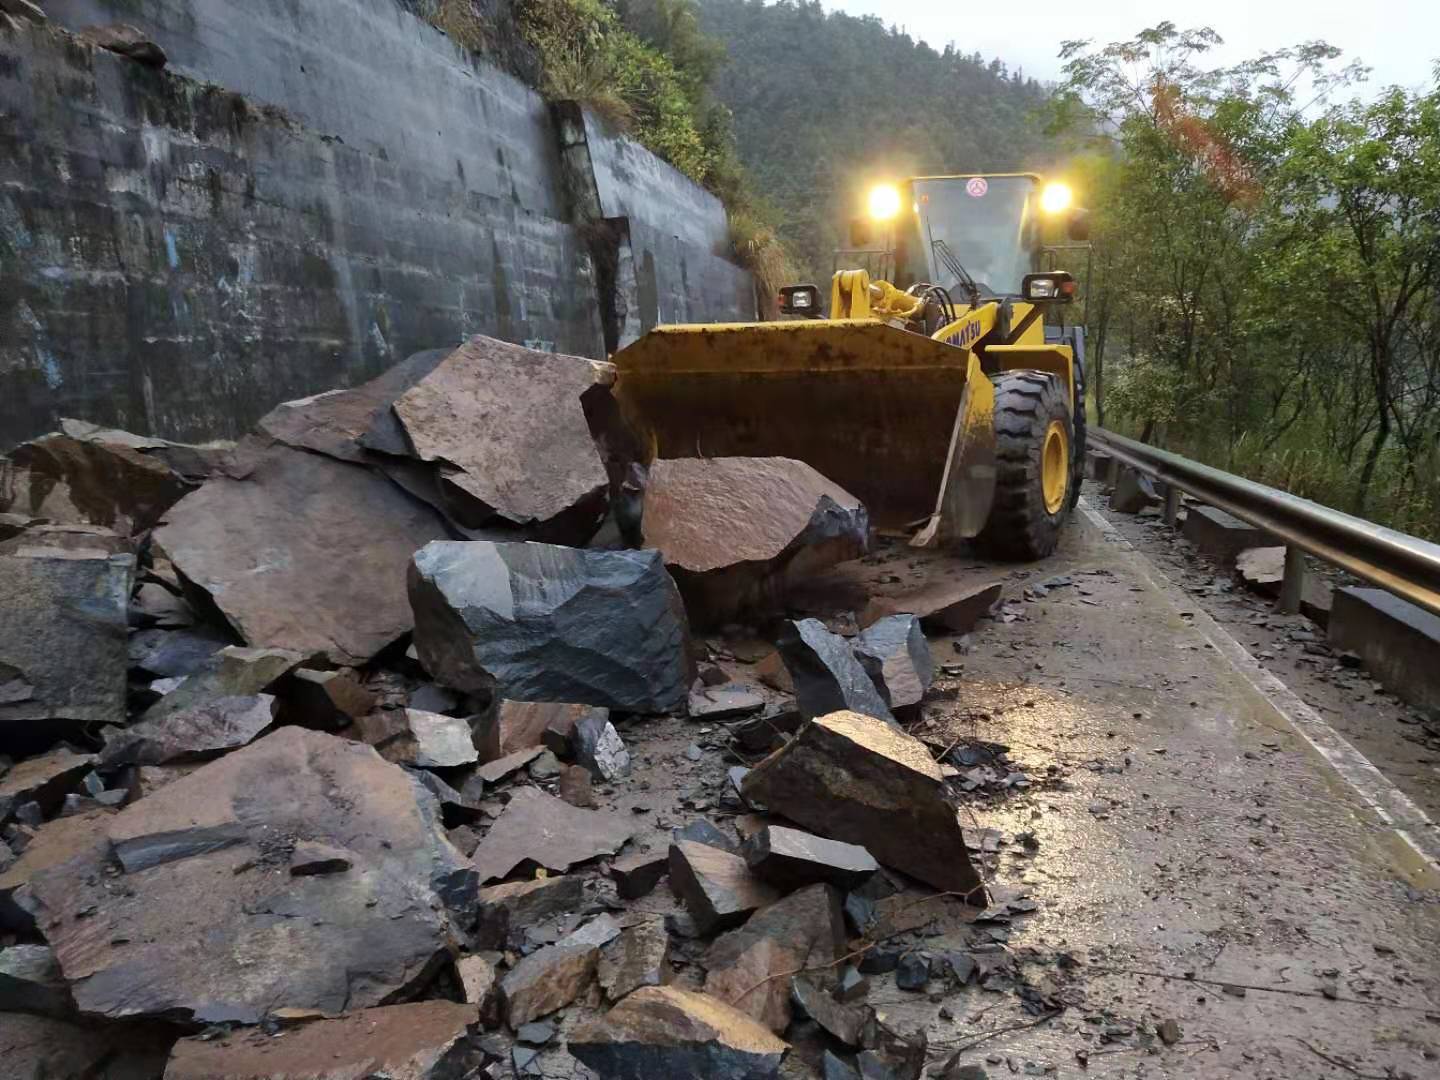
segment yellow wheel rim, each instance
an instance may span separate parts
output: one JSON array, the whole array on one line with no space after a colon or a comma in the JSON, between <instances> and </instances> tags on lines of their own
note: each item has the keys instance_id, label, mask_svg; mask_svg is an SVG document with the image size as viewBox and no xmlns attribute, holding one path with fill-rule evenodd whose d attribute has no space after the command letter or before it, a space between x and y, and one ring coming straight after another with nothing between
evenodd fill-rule
<instances>
[{"instance_id":1,"label":"yellow wheel rim","mask_svg":"<svg viewBox=\"0 0 1440 1080\"><path fill-rule=\"evenodd\" d=\"M1042 489L1046 512L1052 515L1058 513L1064 504L1068 488L1070 459L1067 429L1061 420L1052 420L1048 426L1045 434L1042 452Z\"/></svg>"}]
</instances>

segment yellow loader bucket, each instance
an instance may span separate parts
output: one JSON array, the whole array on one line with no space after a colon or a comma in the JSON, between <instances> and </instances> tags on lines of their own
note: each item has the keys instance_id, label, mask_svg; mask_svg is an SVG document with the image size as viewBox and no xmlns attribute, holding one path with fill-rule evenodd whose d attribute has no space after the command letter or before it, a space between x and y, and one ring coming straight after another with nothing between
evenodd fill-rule
<instances>
[{"instance_id":1,"label":"yellow loader bucket","mask_svg":"<svg viewBox=\"0 0 1440 1080\"><path fill-rule=\"evenodd\" d=\"M663 326L612 356L620 374L615 391L627 419L648 448L648 458L747 456L783 456L802 460L861 499L878 527L893 530L922 523L934 515L948 460L968 437L960 418L972 365L969 351L869 319ZM988 512L991 490L984 490L958 509L956 493L946 495L946 515L963 535L975 535ZM993 455L993 430L968 432L972 454ZM987 392L978 404L988 428L990 399Z\"/></svg>"}]
</instances>

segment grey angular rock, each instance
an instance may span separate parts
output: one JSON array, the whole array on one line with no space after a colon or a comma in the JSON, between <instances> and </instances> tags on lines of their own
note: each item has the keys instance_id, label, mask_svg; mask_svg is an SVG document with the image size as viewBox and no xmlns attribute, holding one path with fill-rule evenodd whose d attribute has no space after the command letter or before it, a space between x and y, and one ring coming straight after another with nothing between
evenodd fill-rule
<instances>
[{"instance_id":1,"label":"grey angular rock","mask_svg":"<svg viewBox=\"0 0 1440 1080\"><path fill-rule=\"evenodd\" d=\"M561 914L578 910L583 902L583 883L580 877L558 875L527 881L512 882L481 889L478 896L475 942L478 949L502 949L511 947L522 938L526 928L540 924Z\"/></svg>"},{"instance_id":2,"label":"grey angular rock","mask_svg":"<svg viewBox=\"0 0 1440 1080\"><path fill-rule=\"evenodd\" d=\"M516 1036L519 1041L531 1045L543 1046L547 1044L555 1037L557 1030L554 1022L532 1022L520 1025L516 1030Z\"/></svg>"},{"instance_id":3,"label":"grey angular rock","mask_svg":"<svg viewBox=\"0 0 1440 1080\"><path fill-rule=\"evenodd\" d=\"M613 861L608 874L615 883L618 895L623 899L638 899L649 894L668 873L668 850L652 852L637 852Z\"/></svg>"},{"instance_id":4,"label":"grey angular rock","mask_svg":"<svg viewBox=\"0 0 1440 1080\"><path fill-rule=\"evenodd\" d=\"M441 683L472 693L494 692L509 699L583 703L634 712L656 713L683 710L693 673L687 626L679 596L656 551L591 551L540 544L436 541L415 553L409 573L409 596L415 615L415 644L423 665Z\"/></svg>"},{"instance_id":5,"label":"grey angular rock","mask_svg":"<svg viewBox=\"0 0 1440 1080\"><path fill-rule=\"evenodd\" d=\"M0 1013L0 1056L5 1076L27 1080L93 1077L105 1080L148 1080L161 1075L172 1038L150 1026L138 1030L122 1025L100 1025L91 1020L68 1019L24 1013ZM1 7L15 0L0 0Z\"/></svg>"},{"instance_id":6,"label":"grey angular rock","mask_svg":"<svg viewBox=\"0 0 1440 1080\"><path fill-rule=\"evenodd\" d=\"M933 681L934 667L929 647L918 617L910 614L898 614L879 619L864 630L853 642L853 652L890 708L894 709L919 704Z\"/></svg>"},{"instance_id":7,"label":"grey angular rock","mask_svg":"<svg viewBox=\"0 0 1440 1080\"><path fill-rule=\"evenodd\" d=\"M131 601L130 616L140 626L157 626L164 629L174 629L188 627L196 622L195 614L183 597L158 584L146 582L137 589Z\"/></svg>"},{"instance_id":8,"label":"grey angular rock","mask_svg":"<svg viewBox=\"0 0 1440 1080\"><path fill-rule=\"evenodd\" d=\"M802 717L807 719L842 710L849 710L893 722L893 716L869 675L851 650L850 644L842 637L829 631L818 619L806 619L787 623L778 641L779 651L795 687L796 704Z\"/></svg>"},{"instance_id":9,"label":"grey angular rock","mask_svg":"<svg viewBox=\"0 0 1440 1080\"><path fill-rule=\"evenodd\" d=\"M733 854L740 854L740 845L734 837L708 820L702 818L691 822L682 828L673 830L671 835L674 842L689 841L714 847Z\"/></svg>"},{"instance_id":10,"label":"grey angular rock","mask_svg":"<svg viewBox=\"0 0 1440 1080\"><path fill-rule=\"evenodd\" d=\"M672 888L682 900L701 934L708 934L738 925L754 911L778 899L780 893L751 874L744 860L738 856L708 845L689 841L681 841L671 845L669 857L669 875Z\"/></svg>"},{"instance_id":11,"label":"grey angular rock","mask_svg":"<svg viewBox=\"0 0 1440 1080\"><path fill-rule=\"evenodd\" d=\"M738 685L728 685L719 687L709 687L691 694L689 702L689 713L692 719L700 721L720 721L753 714L762 711L768 703L764 696L749 687Z\"/></svg>"},{"instance_id":12,"label":"grey angular rock","mask_svg":"<svg viewBox=\"0 0 1440 1080\"><path fill-rule=\"evenodd\" d=\"M616 374L613 365L561 354L543 353L477 334L396 399L392 412L403 428L413 457L438 464L440 483L466 526L477 527L493 521L538 528L546 539L582 544L597 528L605 512L608 478L585 412L588 400L607 397Z\"/></svg>"},{"instance_id":13,"label":"grey angular rock","mask_svg":"<svg viewBox=\"0 0 1440 1080\"><path fill-rule=\"evenodd\" d=\"M869 980L864 977L855 966L846 966L841 972L834 993L836 1000L847 1003L852 1003L863 1000L868 995L870 987Z\"/></svg>"},{"instance_id":14,"label":"grey angular rock","mask_svg":"<svg viewBox=\"0 0 1440 1080\"><path fill-rule=\"evenodd\" d=\"M928 983L931 967L930 960L924 953L908 952L901 956L896 971L896 985L898 989L916 992L924 991Z\"/></svg>"},{"instance_id":15,"label":"grey angular rock","mask_svg":"<svg viewBox=\"0 0 1440 1080\"><path fill-rule=\"evenodd\" d=\"M436 1000L358 1010L339 1017L316 1019L283 1032L282 1038L257 1028L178 1040L163 1073L165 1080L267 1080L278 1077L305 1078L309 1080L346 1080L381 1076L404 1080L449 1080L474 1075L485 1059L474 1035L478 1034L478 1011L473 1005Z\"/></svg>"},{"instance_id":16,"label":"grey angular rock","mask_svg":"<svg viewBox=\"0 0 1440 1080\"><path fill-rule=\"evenodd\" d=\"M16 858L0 875L0 929L29 934L36 932L33 915L34 907L26 887L36 874L85 854L95 846L97 835L112 812L99 810L75 816L55 818L34 829L10 830L8 844L13 845Z\"/></svg>"},{"instance_id":17,"label":"grey angular rock","mask_svg":"<svg viewBox=\"0 0 1440 1080\"><path fill-rule=\"evenodd\" d=\"M803 831L775 825L768 825L743 842L740 853L755 875L786 891L821 882L828 882L845 891L857 887L880 867L864 847L825 839Z\"/></svg>"},{"instance_id":18,"label":"grey angular rock","mask_svg":"<svg viewBox=\"0 0 1440 1080\"><path fill-rule=\"evenodd\" d=\"M668 985L673 976L669 960L669 937L661 920L648 920L625 929L618 937L603 947L598 968L598 979L609 1000L615 1002L642 986Z\"/></svg>"},{"instance_id":19,"label":"grey angular rock","mask_svg":"<svg viewBox=\"0 0 1440 1080\"><path fill-rule=\"evenodd\" d=\"M479 757L468 721L416 709L403 709L391 715L401 723L403 729L397 737L386 741L380 748L380 754L388 760L423 768L447 768L474 764Z\"/></svg>"},{"instance_id":20,"label":"grey angular rock","mask_svg":"<svg viewBox=\"0 0 1440 1080\"><path fill-rule=\"evenodd\" d=\"M131 634L128 645L130 668L155 678L184 677L202 672L212 657L232 642L211 633L197 630L179 630L147 629Z\"/></svg>"},{"instance_id":21,"label":"grey angular rock","mask_svg":"<svg viewBox=\"0 0 1440 1080\"><path fill-rule=\"evenodd\" d=\"M97 759L94 755L80 753L67 746L61 746L42 755L18 762L0 776L0 825L7 821L26 803L36 803L42 816L52 814L61 804L68 793L78 790L85 775L90 772Z\"/></svg>"},{"instance_id":22,"label":"grey angular rock","mask_svg":"<svg viewBox=\"0 0 1440 1080\"><path fill-rule=\"evenodd\" d=\"M846 951L845 930L837 892L827 884L803 888L752 915L746 924L719 937L707 950L705 990L757 1020L774 1032L784 1032L793 1015L787 976L802 969L828 971Z\"/></svg>"},{"instance_id":23,"label":"grey angular rock","mask_svg":"<svg viewBox=\"0 0 1440 1080\"><path fill-rule=\"evenodd\" d=\"M870 1016L869 1010L840 1002L805 976L794 976L791 980L791 1001L799 1013L813 1020L838 1041L852 1048L860 1045L863 1032Z\"/></svg>"},{"instance_id":24,"label":"grey angular rock","mask_svg":"<svg viewBox=\"0 0 1440 1080\"><path fill-rule=\"evenodd\" d=\"M500 984L501 1005L507 1022L513 1029L570 1004L583 993L596 974L600 951L599 945L587 942L559 943L542 948L524 958L502 977Z\"/></svg>"},{"instance_id":25,"label":"grey angular rock","mask_svg":"<svg viewBox=\"0 0 1440 1080\"><path fill-rule=\"evenodd\" d=\"M644 546L660 550L678 583L693 621L713 626L742 614L779 608L788 589L798 580L821 569L863 555L869 548L869 515L859 500L803 462L782 457L687 458L656 460L650 466L645 491L642 523Z\"/></svg>"},{"instance_id":26,"label":"grey angular rock","mask_svg":"<svg viewBox=\"0 0 1440 1080\"><path fill-rule=\"evenodd\" d=\"M125 57L145 66L158 69L166 66L168 59L163 49L136 27L127 23L117 22L110 24L84 27L78 32L80 38L98 47Z\"/></svg>"},{"instance_id":27,"label":"grey angular rock","mask_svg":"<svg viewBox=\"0 0 1440 1080\"><path fill-rule=\"evenodd\" d=\"M194 709L220 697L242 697L276 691L284 678L302 662L302 655L286 650L227 646L214 654L199 672L188 676L176 687L142 714L140 722L153 722L174 714Z\"/></svg>"},{"instance_id":28,"label":"grey angular rock","mask_svg":"<svg viewBox=\"0 0 1440 1080\"><path fill-rule=\"evenodd\" d=\"M159 765L209 758L250 743L272 725L277 712L274 696L264 694L220 697L201 704L146 720L108 734L100 758L105 767L124 765Z\"/></svg>"},{"instance_id":29,"label":"grey angular rock","mask_svg":"<svg viewBox=\"0 0 1440 1080\"><path fill-rule=\"evenodd\" d=\"M567 1042L571 1054L606 1080L655 1080L659 1077L713 1077L728 1080L774 1080L789 1046L747 1016L708 995L681 990L669 985L637 989L599 1019L586 1022L570 1033Z\"/></svg>"},{"instance_id":30,"label":"grey angular rock","mask_svg":"<svg viewBox=\"0 0 1440 1080\"><path fill-rule=\"evenodd\" d=\"M597 709L580 718L573 727L571 737L571 749L576 762L590 771L593 778L605 782L613 782L631 773L631 757L614 724Z\"/></svg>"},{"instance_id":31,"label":"grey angular rock","mask_svg":"<svg viewBox=\"0 0 1440 1080\"><path fill-rule=\"evenodd\" d=\"M125 721L126 669L128 665L127 608L135 567L134 556L89 552L55 552L40 550L33 554L0 555L0 701L0 752L34 752L87 726Z\"/></svg>"},{"instance_id":32,"label":"grey angular rock","mask_svg":"<svg viewBox=\"0 0 1440 1080\"><path fill-rule=\"evenodd\" d=\"M633 835L635 825L613 813L575 808L534 788L523 788L514 794L473 855L473 862L481 877L482 883L506 877L522 864L530 862L556 872L563 872L573 865L615 852Z\"/></svg>"},{"instance_id":33,"label":"grey angular rock","mask_svg":"<svg viewBox=\"0 0 1440 1080\"><path fill-rule=\"evenodd\" d=\"M0 1012L27 1012L59 1017L72 1016L75 1012L74 1002L51 949L43 945L14 944L0 951Z\"/></svg>"},{"instance_id":34,"label":"grey angular rock","mask_svg":"<svg viewBox=\"0 0 1440 1080\"><path fill-rule=\"evenodd\" d=\"M340 666L363 663L411 629L413 624L405 592L405 568L411 555L430 541L448 535L441 517L371 470L279 445L260 452L242 479L218 475L173 506L155 535L190 588L203 592L245 642L321 655Z\"/></svg>"},{"instance_id":35,"label":"grey angular rock","mask_svg":"<svg viewBox=\"0 0 1440 1080\"><path fill-rule=\"evenodd\" d=\"M542 751L528 764L527 771L531 778L539 781L550 780L559 777L565 767L559 761L553 753L547 749ZM579 805L568 799L564 799L571 805Z\"/></svg>"},{"instance_id":36,"label":"grey angular rock","mask_svg":"<svg viewBox=\"0 0 1440 1080\"><path fill-rule=\"evenodd\" d=\"M859 1074L855 1068L831 1051L827 1049L824 1054L821 1067L822 1075L822 1080L860 1080Z\"/></svg>"},{"instance_id":37,"label":"grey angular rock","mask_svg":"<svg viewBox=\"0 0 1440 1080\"><path fill-rule=\"evenodd\" d=\"M502 758L487 763L476 769L474 775L487 785L496 784L528 765L545 751L541 746L531 746L512 753Z\"/></svg>"},{"instance_id":38,"label":"grey angular rock","mask_svg":"<svg viewBox=\"0 0 1440 1080\"><path fill-rule=\"evenodd\" d=\"M1110 496L1110 505L1112 510L1128 514L1138 514L1142 509L1160 504L1163 499L1156 489L1153 481L1147 476L1129 467L1121 467L1114 489Z\"/></svg>"},{"instance_id":39,"label":"grey angular rock","mask_svg":"<svg viewBox=\"0 0 1440 1080\"><path fill-rule=\"evenodd\" d=\"M743 781L743 794L789 819L829 837L865 847L876 859L943 891L983 896L983 885L969 858L955 808L946 801L943 778L926 745L885 722L854 712L838 712L810 721L792 741L757 765Z\"/></svg>"},{"instance_id":40,"label":"grey angular rock","mask_svg":"<svg viewBox=\"0 0 1440 1080\"><path fill-rule=\"evenodd\" d=\"M156 1016L193 1021L253 1024L278 1008L336 1012L375 1005L418 990L449 955L448 944L474 916L476 876L445 836L434 800L404 770L385 762L365 745L294 727L283 729L188 774L116 814L90 822L89 848L28 878L38 924L52 947L82 1012L110 1018ZM353 866L348 873L295 877L283 872L299 840L342 850ZM106 864L118 865L118 875L100 872Z\"/></svg>"}]
</instances>

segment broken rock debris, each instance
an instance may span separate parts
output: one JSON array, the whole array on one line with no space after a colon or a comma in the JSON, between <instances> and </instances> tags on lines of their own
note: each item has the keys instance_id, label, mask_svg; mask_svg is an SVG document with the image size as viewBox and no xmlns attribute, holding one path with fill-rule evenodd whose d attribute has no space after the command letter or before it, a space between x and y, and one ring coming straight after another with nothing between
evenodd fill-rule
<instances>
[{"instance_id":1,"label":"broken rock debris","mask_svg":"<svg viewBox=\"0 0 1440 1080\"><path fill-rule=\"evenodd\" d=\"M830 631L817 618L788 623L779 641L779 651L795 687L796 703L802 717L808 718L848 710L889 721L894 718L875 684L844 638Z\"/></svg>"}]
</instances>

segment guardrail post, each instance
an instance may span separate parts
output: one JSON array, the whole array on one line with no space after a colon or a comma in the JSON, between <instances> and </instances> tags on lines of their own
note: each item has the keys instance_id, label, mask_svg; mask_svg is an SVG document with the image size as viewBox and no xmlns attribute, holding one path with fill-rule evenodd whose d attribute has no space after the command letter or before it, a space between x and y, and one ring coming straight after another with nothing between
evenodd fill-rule
<instances>
[{"instance_id":1,"label":"guardrail post","mask_svg":"<svg viewBox=\"0 0 1440 1080\"><path fill-rule=\"evenodd\" d=\"M1277 610L1284 614L1297 614L1300 610L1303 596L1306 568L1304 550L1293 545L1287 545L1285 551L1284 570Z\"/></svg>"},{"instance_id":2,"label":"guardrail post","mask_svg":"<svg viewBox=\"0 0 1440 1080\"><path fill-rule=\"evenodd\" d=\"M1179 488L1172 483L1166 483L1165 490L1163 517L1164 523L1171 528L1175 527L1178 517L1181 492Z\"/></svg>"},{"instance_id":3,"label":"guardrail post","mask_svg":"<svg viewBox=\"0 0 1440 1080\"><path fill-rule=\"evenodd\" d=\"M1109 460L1107 468L1106 481L1105 479L1106 486L1113 488L1118 482L1121 465L1120 460L1112 455Z\"/></svg>"}]
</instances>

